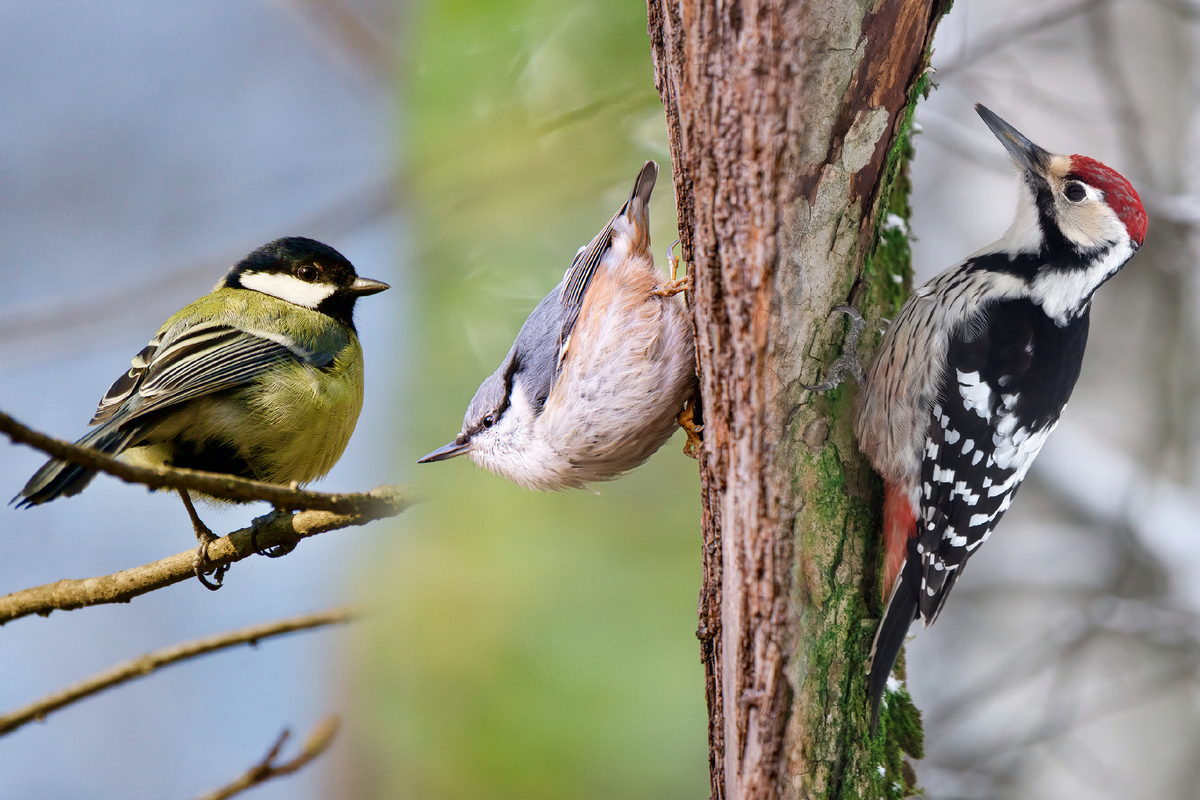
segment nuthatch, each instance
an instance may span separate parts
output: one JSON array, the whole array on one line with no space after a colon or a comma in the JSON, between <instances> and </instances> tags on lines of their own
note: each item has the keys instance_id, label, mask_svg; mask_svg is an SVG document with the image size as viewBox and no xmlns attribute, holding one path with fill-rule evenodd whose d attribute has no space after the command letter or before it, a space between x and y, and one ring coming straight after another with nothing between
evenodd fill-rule
<instances>
[{"instance_id":1,"label":"nuthatch","mask_svg":"<svg viewBox=\"0 0 1200 800\"><path fill-rule=\"evenodd\" d=\"M685 280L666 283L654 266L650 248L648 204L659 170L656 162L646 161L627 201L588 246L580 249L560 284L533 309L500 367L481 384L466 412L461 433L450 443L420 459L419 463L435 462L468 453L474 462L526 488L550 491L612 479L646 461L673 434L696 387L693 325L685 306L672 296L682 290Z\"/></svg>"}]
</instances>

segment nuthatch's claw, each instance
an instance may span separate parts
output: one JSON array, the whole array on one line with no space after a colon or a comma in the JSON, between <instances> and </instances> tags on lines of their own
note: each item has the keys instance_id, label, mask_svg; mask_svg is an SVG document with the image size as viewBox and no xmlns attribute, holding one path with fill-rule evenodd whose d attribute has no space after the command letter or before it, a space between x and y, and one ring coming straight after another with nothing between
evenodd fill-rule
<instances>
[{"instance_id":1,"label":"nuthatch's claw","mask_svg":"<svg viewBox=\"0 0 1200 800\"><path fill-rule=\"evenodd\" d=\"M668 250L667 261L670 267L670 281L663 286L655 288L651 293L656 296L663 297L670 297L685 291L690 291L693 287L692 275L690 270L684 278L680 279L677 276L680 258L673 254L674 248L681 243L677 238Z\"/></svg>"},{"instance_id":2,"label":"nuthatch's claw","mask_svg":"<svg viewBox=\"0 0 1200 800\"><path fill-rule=\"evenodd\" d=\"M842 354L831 366L824 382L813 386L801 383L802 387L810 391L819 393L831 390L839 385L847 375L853 375L858 382L862 383L865 377L858 359L857 349L859 338L865 326L865 321L856 309L846 304L835 308L851 317L851 328L844 345Z\"/></svg>"},{"instance_id":3,"label":"nuthatch's claw","mask_svg":"<svg viewBox=\"0 0 1200 800\"><path fill-rule=\"evenodd\" d=\"M705 426L695 424L695 399L688 402L684 409L677 417L678 424L685 430L687 437L684 447L684 455L694 458L699 459L698 449L703 441L701 434Z\"/></svg>"},{"instance_id":4,"label":"nuthatch's claw","mask_svg":"<svg viewBox=\"0 0 1200 800\"><path fill-rule=\"evenodd\" d=\"M653 290L650 294L661 297L671 297L680 293L690 291L693 287L692 275L688 274L687 276L681 279L675 279L668 282L664 285Z\"/></svg>"}]
</instances>

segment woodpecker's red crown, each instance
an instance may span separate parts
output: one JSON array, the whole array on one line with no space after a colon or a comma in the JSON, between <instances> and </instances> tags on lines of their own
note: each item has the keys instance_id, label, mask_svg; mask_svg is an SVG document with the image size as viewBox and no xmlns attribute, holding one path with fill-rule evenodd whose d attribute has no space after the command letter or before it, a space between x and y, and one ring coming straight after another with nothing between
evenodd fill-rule
<instances>
[{"instance_id":1,"label":"woodpecker's red crown","mask_svg":"<svg viewBox=\"0 0 1200 800\"><path fill-rule=\"evenodd\" d=\"M1144 241L1147 224L1147 217L1138 194L1131 184L1120 174L1106 165L1090 157L1076 154L1070 157L1072 172L1081 180L1104 193L1105 202L1125 225L1130 237L1140 246Z\"/></svg>"}]
</instances>

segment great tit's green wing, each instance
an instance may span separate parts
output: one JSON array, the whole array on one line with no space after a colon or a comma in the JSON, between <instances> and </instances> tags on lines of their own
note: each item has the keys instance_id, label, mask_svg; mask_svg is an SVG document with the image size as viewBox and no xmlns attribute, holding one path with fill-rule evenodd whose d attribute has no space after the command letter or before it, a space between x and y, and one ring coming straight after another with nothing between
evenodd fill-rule
<instances>
[{"instance_id":1,"label":"great tit's green wing","mask_svg":"<svg viewBox=\"0 0 1200 800\"><path fill-rule=\"evenodd\" d=\"M132 360L132 368L115 382L100 402L96 413L89 424L99 424L122 412L130 419L161 408L235 387L252 381L265 370L282 363L299 361L319 367L329 365L336 353L309 350L282 336L265 332L243 330L218 323L204 323L189 328L178 334L171 330L165 342L163 333L157 337Z\"/></svg>"},{"instance_id":2,"label":"great tit's green wing","mask_svg":"<svg viewBox=\"0 0 1200 800\"><path fill-rule=\"evenodd\" d=\"M558 359L561 367L561 359L565 354L571 333L579 315L588 288L599 264L612 248L614 224L621 218L627 216L636 225L645 229L648 225L648 203L658 175L658 165L652 161L646 161L636 180L629 198L606 225L589 244L578 252L564 278L564 284L560 297L563 313L562 324L560 329Z\"/></svg>"}]
</instances>

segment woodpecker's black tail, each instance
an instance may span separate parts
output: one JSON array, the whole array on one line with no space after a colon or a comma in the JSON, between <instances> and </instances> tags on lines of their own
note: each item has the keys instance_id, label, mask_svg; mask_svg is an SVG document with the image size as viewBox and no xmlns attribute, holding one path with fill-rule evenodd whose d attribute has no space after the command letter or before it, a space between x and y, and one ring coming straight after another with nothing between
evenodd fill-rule
<instances>
[{"instance_id":1,"label":"woodpecker's black tail","mask_svg":"<svg viewBox=\"0 0 1200 800\"><path fill-rule=\"evenodd\" d=\"M96 475L96 471L58 459L51 459L34 474L17 497L13 498L17 508L25 508L51 501L59 497L76 495L84 489ZM106 454L115 455L123 451L138 433L139 429L125 430L116 425L102 425L77 441L77 445L94 448Z\"/></svg>"},{"instance_id":2,"label":"woodpecker's black tail","mask_svg":"<svg viewBox=\"0 0 1200 800\"><path fill-rule=\"evenodd\" d=\"M920 559L916 556L913 538L910 542L909 557L897 580L876 634L872 649L868 681L868 690L871 706L870 729L871 736L876 733L880 716L882 698L894 665L912 622L916 619L918 611L918 588L920 584Z\"/></svg>"}]
</instances>

